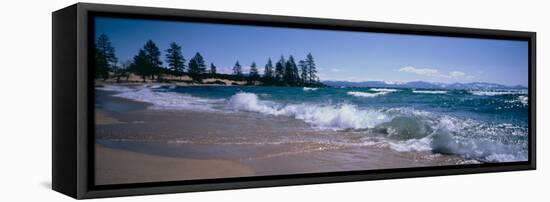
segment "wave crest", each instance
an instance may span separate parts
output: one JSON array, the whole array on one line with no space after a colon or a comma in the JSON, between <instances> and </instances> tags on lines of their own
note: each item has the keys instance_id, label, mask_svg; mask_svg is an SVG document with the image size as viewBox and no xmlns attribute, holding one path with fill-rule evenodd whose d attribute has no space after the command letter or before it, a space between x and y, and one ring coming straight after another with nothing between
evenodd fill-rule
<instances>
[{"instance_id":1,"label":"wave crest","mask_svg":"<svg viewBox=\"0 0 550 202\"><path fill-rule=\"evenodd\" d=\"M365 92L351 91L346 93L349 95L351 95L357 97L363 97L370 98L379 96L388 94L390 92L379 92L373 93Z\"/></svg>"},{"instance_id":2,"label":"wave crest","mask_svg":"<svg viewBox=\"0 0 550 202\"><path fill-rule=\"evenodd\" d=\"M303 91L315 91L319 89L317 88L307 87L303 87Z\"/></svg>"},{"instance_id":3,"label":"wave crest","mask_svg":"<svg viewBox=\"0 0 550 202\"><path fill-rule=\"evenodd\" d=\"M259 100L257 96L253 93L240 92L232 96L229 101L229 107L234 110L241 111L257 112L259 113L278 116L290 116L302 120L319 128L330 129L360 129L371 128L380 123L387 121L389 117L383 113L372 110L360 109L356 106L351 104L327 105L290 104L283 106L273 102Z\"/></svg>"},{"instance_id":4,"label":"wave crest","mask_svg":"<svg viewBox=\"0 0 550 202\"><path fill-rule=\"evenodd\" d=\"M336 104L313 104L309 103L295 104L283 104L272 101L259 99L255 93L240 92L235 94L228 99L209 99L196 97L181 93L160 91L149 86L132 87L120 86L103 86L96 89L118 92L113 96L151 103L154 109L176 109L210 111L215 110L213 106L225 106L225 110L252 112L275 116L286 116L301 120L316 128L338 130L351 130L369 137L381 138L383 144L396 151L403 152L420 151L454 155L485 162L495 162L526 161L528 156L526 135L528 128L511 124L495 124L443 115L409 108L397 108L379 109L361 108L355 105L346 103ZM527 102L527 97L519 94L518 102ZM376 92L385 94L390 92Z\"/></svg>"},{"instance_id":5,"label":"wave crest","mask_svg":"<svg viewBox=\"0 0 550 202\"><path fill-rule=\"evenodd\" d=\"M399 91L398 89L382 88L372 88L369 90L377 92L395 92Z\"/></svg>"},{"instance_id":6,"label":"wave crest","mask_svg":"<svg viewBox=\"0 0 550 202\"><path fill-rule=\"evenodd\" d=\"M508 90L506 91L469 91L471 94L479 96L492 96L509 95L525 95L528 93L527 90Z\"/></svg>"},{"instance_id":7,"label":"wave crest","mask_svg":"<svg viewBox=\"0 0 550 202\"><path fill-rule=\"evenodd\" d=\"M447 92L448 91L440 90L412 90L413 93L426 94L446 94Z\"/></svg>"},{"instance_id":8,"label":"wave crest","mask_svg":"<svg viewBox=\"0 0 550 202\"><path fill-rule=\"evenodd\" d=\"M160 86L147 86L147 85L131 87L127 86L112 86L108 85L103 87L98 88L96 89L118 92L112 96L115 96L141 102L145 102L153 105L149 108L158 109L187 110L200 111L215 111L214 104L223 102L223 99L208 99L196 97L190 95L173 92L156 91L155 88L160 90Z\"/></svg>"}]
</instances>

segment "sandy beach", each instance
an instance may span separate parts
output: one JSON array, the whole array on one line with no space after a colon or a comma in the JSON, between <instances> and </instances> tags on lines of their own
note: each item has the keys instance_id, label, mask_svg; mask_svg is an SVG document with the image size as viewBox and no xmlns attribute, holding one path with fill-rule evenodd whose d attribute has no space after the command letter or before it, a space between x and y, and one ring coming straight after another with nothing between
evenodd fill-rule
<instances>
[{"instance_id":1,"label":"sandy beach","mask_svg":"<svg viewBox=\"0 0 550 202\"><path fill-rule=\"evenodd\" d=\"M362 144L362 135L344 131L324 130L314 130L305 122L288 117L265 116L249 113L200 112L189 110L158 110L149 108L150 104L130 100L113 96L112 92L96 91L96 140L96 184L111 184L218 178L248 176L255 176L361 170L443 165L452 165L464 159L427 152L399 152L383 147Z\"/></svg>"},{"instance_id":2,"label":"sandy beach","mask_svg":"<svg viewBox=\"0 0 550 202\"><path fill-rule=\"evenodd\" d=\"M241 177L254 175L254 171L250 168L237 162L225 160L202 160L157 156L109 148L96 144L95 148L96 156L96 184L110 184L133 183L151 182L213 178Z\"/></svg>"}]
</instances>

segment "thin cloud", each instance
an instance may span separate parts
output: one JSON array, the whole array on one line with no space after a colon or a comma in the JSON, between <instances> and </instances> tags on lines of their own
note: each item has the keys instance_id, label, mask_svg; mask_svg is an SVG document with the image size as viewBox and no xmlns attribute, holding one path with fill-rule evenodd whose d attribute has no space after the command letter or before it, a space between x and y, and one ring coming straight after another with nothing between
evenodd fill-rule
<instances>
[{"instance_id":1,"label":"thin cloud","mask_svg":"<svg viewBox=\"0 0 550 202\"><path fill-rule=\"evenodd\" d=\"M411 73L423 76L439 78L454 79L458 79L462 78L473 79L473 76L460 71L452 71L448 73L443 73L436 69L430 68L420 68L409 66L398 69L398 73L399 72Z\"/></svg>"},{"instance_id":2,"label":"thin cloud","mask_svg":"<svg viewBox=\"0 0 550 202\"><path fill-rule=\"evenodd\" d=\"M457 71L452 71L450 74L451 77L461 77L467 75L463 72Z\"/></svg>"},{"instance_id":3,"label":"thin cloud","mask_svg":"<svg viewBox=\"0 0 550 202\"><path fill-rule=\"evenodd\" d=\"M417 68L410 66L406 66L408 67L404 67L398 70L400 72L412 73L420 75L429 76L437 76L441 75L438 70L434 69L426 68Z\"/></svg>"}]
</instances>

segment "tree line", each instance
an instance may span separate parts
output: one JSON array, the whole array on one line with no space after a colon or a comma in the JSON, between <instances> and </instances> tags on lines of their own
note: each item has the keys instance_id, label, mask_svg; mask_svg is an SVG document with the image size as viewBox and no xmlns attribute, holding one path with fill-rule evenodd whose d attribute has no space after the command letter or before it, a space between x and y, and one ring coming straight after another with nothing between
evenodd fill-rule
<instances>
[{"instance_id":1,"label":"tree line","mask_svg":"<svg viewBox=\"0 0 550 202\"><path fill-rule=\"evenodd\" d=\"M258 81L262 85L291 86L322 86L317 75L317 68L313 57L311 53L307 54L306 58L297 62L291 54L286 60L283 55L274 65L270 57L266 62L263 75L259 74L258 68L256 63L252 61L248 74L244 73L241 65L238 60L234 65L232 74L218 74L216 65L211 62L208 67L203 57L198 51L188 62L182 54L182 47L178 44L174 42L170 43L169 48L164 51L166 67L161 59L161 51L152 40L148 40L144 45L131 60L119 64L115 53L115 49L111 44L107 35L101 34L97 39L95 45L95 73L97 79L107 79L114 78L118 83L121 78L128 78L131 73L140 76L144 82L147 79L161 81L167 81L162 75L183 76L185 75L190 77L196 82L201 82L206 78L215 78L239 81L245 81L249 84L257 84Z\"/></svg>"}]
</instances>

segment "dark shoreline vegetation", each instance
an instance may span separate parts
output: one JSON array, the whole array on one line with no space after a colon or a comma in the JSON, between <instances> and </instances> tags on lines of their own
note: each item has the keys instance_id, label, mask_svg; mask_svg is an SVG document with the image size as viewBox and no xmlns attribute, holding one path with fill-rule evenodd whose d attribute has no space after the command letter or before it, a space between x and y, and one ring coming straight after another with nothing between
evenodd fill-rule
<instances>
[{"instance_id":1,"label":"dark shoreline vegetation","mask_svg":"<svg viewBox=\"0 0 550 202\"><path fill-rule=\"evenodd\" d=\"M148 40L145 44L131 60L126 61L119 63L115 50L106 34L101 34L97 39L95 45L95 78L105 81L119 82L161 82L165 83L176 82L181 82L199 84L241 85L282 86L305 87L324 87L325 85L321 83L317 74L317 68L312 54L308 53L305 59L297 62L293 56L289 55L287 60L282 55L275 65L269 57L264 67L264 74L260 76L256 63L252 62L248 73L243 72L241 64L237 60L233 68L233 74L218 74L216 65L212 63L207 67L206 63L202 56L198 51L188 62L182 54L182 47L174 42L170 43L169 48L165 50L164 54L166 67L161 59L161 51L152 40ZM139 77L139 79L132 78Z\"/></svg>"}]
</instances>

